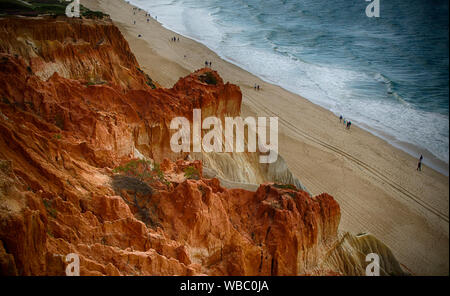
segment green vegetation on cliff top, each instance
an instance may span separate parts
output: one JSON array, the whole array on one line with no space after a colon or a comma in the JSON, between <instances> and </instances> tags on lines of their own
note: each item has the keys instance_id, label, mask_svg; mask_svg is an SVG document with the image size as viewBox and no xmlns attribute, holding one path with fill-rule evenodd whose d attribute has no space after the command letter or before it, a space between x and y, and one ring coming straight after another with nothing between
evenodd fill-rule
<instances>
[{"instance_id":1,"label":"green vegetation on cliff top","mask_svg":"<svg viewBox=\"0 0 450 296\"><path fill-rule=\"evenodd\" d=\"M0 0L0 16L9 15L35 16L40 15L65 16L65 12L67 5L71 2L67 2L64 0ZM102 18L108 15L98 11L93 11L88 9L82 5L80 5L80 12L82 17L87 18Z\"/></svg>"}]
</instances>

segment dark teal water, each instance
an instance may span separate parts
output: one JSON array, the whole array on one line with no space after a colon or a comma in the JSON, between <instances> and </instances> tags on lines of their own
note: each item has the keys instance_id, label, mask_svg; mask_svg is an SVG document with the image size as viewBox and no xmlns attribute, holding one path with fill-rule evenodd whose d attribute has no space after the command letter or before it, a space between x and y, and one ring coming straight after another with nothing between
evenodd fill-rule
<instances>
[{"instance_id":1,"label":"dark teal water","mask_svg":"<svg viewBox=\"0 0 450 296\"><path fill-rule=\"evenodd\" d=\"M448 163L449 143L449 77L448 1L426 0L381 0L380 18L368 18L364 12L368 3L363 0L268 0L264 1L244 0L133 0L131 2L157 16L162 24L171 29L202 42L222 56L266 80L275 83L308 99L386 138L393 144L404 142L418 147L417 152L429 152Z\"/></svg>"}]
</instances>

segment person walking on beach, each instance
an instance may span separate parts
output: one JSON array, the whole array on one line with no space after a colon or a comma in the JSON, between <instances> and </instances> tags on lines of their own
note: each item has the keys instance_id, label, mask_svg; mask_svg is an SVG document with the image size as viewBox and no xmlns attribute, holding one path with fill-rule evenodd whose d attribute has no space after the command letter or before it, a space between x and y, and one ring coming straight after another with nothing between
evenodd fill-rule
<instances>
[{"instance_id":1,"label":"person walking on beach","mask_svg":"<svg viewBox=\"0 0 450 296\"><path fill-rule=\"evenodd\" d=\"M347 129L350 129L351 125L351 121L348 121L347 124Z\"/></svg>"},{"instance_id":2,"label":"person walking on beach","mask_svg":"<svg viewBox=\"0 0 450 296\"><path fill-rule=\"evenodd\" d=\"M205 61L205 67L208 67L208 61Z\"/></svg>"},{"instance_id":3,"label":"person walking on beach","mask_svg":"<svg viewBox=\"0 0 450 296\"><path fill-rule=\"evenodd\" d=\"M421 154L419 160L418 164L417 171L422 171L422 163L423 157Z\"/></svg>"},{"instance_id":4,"label":"person walking on beach","mask_svg":"<svg viewBox=\"0 0 450 296\"><path fill-rule=\"evenodd\" d=\"M209 62L210 69L212 66L212 62Z\"/></svg>"},{"instance_id":5,"label":"person walking on beach","mask_svg":"<svg viewBox=\"0 0 450 296\"><path fill-rule=\"evenodd\" d=\"M339 119L340 121L341 124L342 122L343 116L341 115Z\"/></svg>"}]
</instances>

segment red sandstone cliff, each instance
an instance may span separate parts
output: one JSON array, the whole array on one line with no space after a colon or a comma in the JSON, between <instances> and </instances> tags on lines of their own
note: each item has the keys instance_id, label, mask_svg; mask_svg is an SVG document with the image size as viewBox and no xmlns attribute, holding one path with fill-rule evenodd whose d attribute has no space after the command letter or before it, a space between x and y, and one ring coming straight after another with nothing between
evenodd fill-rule
<instances>
[{"instance_id":1,"label":"red sandstone cliff","mask_svg":"<svg viewBox=\"0 0 450 296\"><path fill-rule=\"evenodd\" d=\"M14 275L63 275L65 268L64 257L71 252L81 255L81 275L283 275L344 273L335 264L321 264L331 248L336 248L340 215L339 204L328 194L312 197L304 191L271 184L262 184L256 192L221 187L218 180L202 178L202 162L171 161L183 156L170 151L168 125L174 116L192 117L192 109L201 108L204 116L239 115L242 94L237 86L225 83L212 71L216 84L205 83L201 76L210 70L203 69L183 78L171 89L151 88L151 79L142 72L122 35L113 24L101 20L29 19L0 19L0 273ZM165 181L150 182L114 172L114 168L135 158L137 151L161 164L161 176ZM186 179L184 168L194 166L199 174L198 178ZM335 261L342 257L340 253L330 259Z\"/></svg>"}]
</instances>

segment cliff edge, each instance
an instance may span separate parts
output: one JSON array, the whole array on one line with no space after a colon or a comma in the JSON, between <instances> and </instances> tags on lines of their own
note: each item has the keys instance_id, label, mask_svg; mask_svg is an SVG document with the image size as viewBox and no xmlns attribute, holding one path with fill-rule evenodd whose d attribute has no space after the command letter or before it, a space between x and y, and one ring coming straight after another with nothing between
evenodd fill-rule
<instances>
[{"instance_id":1,"label":"cliff edge","mask_svg":"<svg viewBox=\"0 0 450 296\"><path fill-rule=\"evenodd\" d=\"M218 179L204 176L202 160L189 160L187 153L174 153L170 148L170 120L181 115L192 120L192 109L201 109L203 116L239 116L242 94L237 86L223 82L217 73L208 69L201 69L181 79L170 89L163 89L142 71L119 30L108 20L69 19L64 17L7 17L0 20L0 275L65 275L65 255L72 253L80 255L81 275L331 275L363 274L365 258L358 253L383 249L382 274L404 274L390 251L374 238L365 243L339 234L340 207L332 197L325 194L313 197L300 186L292 186L270 179L267 172L297 182L285 170L259 168L249 154L228 157L240 160L250 173L231 181L252 181L259 184L254 190L225 188ZM239 168L223 169L230 166L225 159L223 166L218 164L219 156L208 161L221 177L232 177ZM213 77L214 84L204 80L204 75Z\"/></svg>"}]
</instances>

